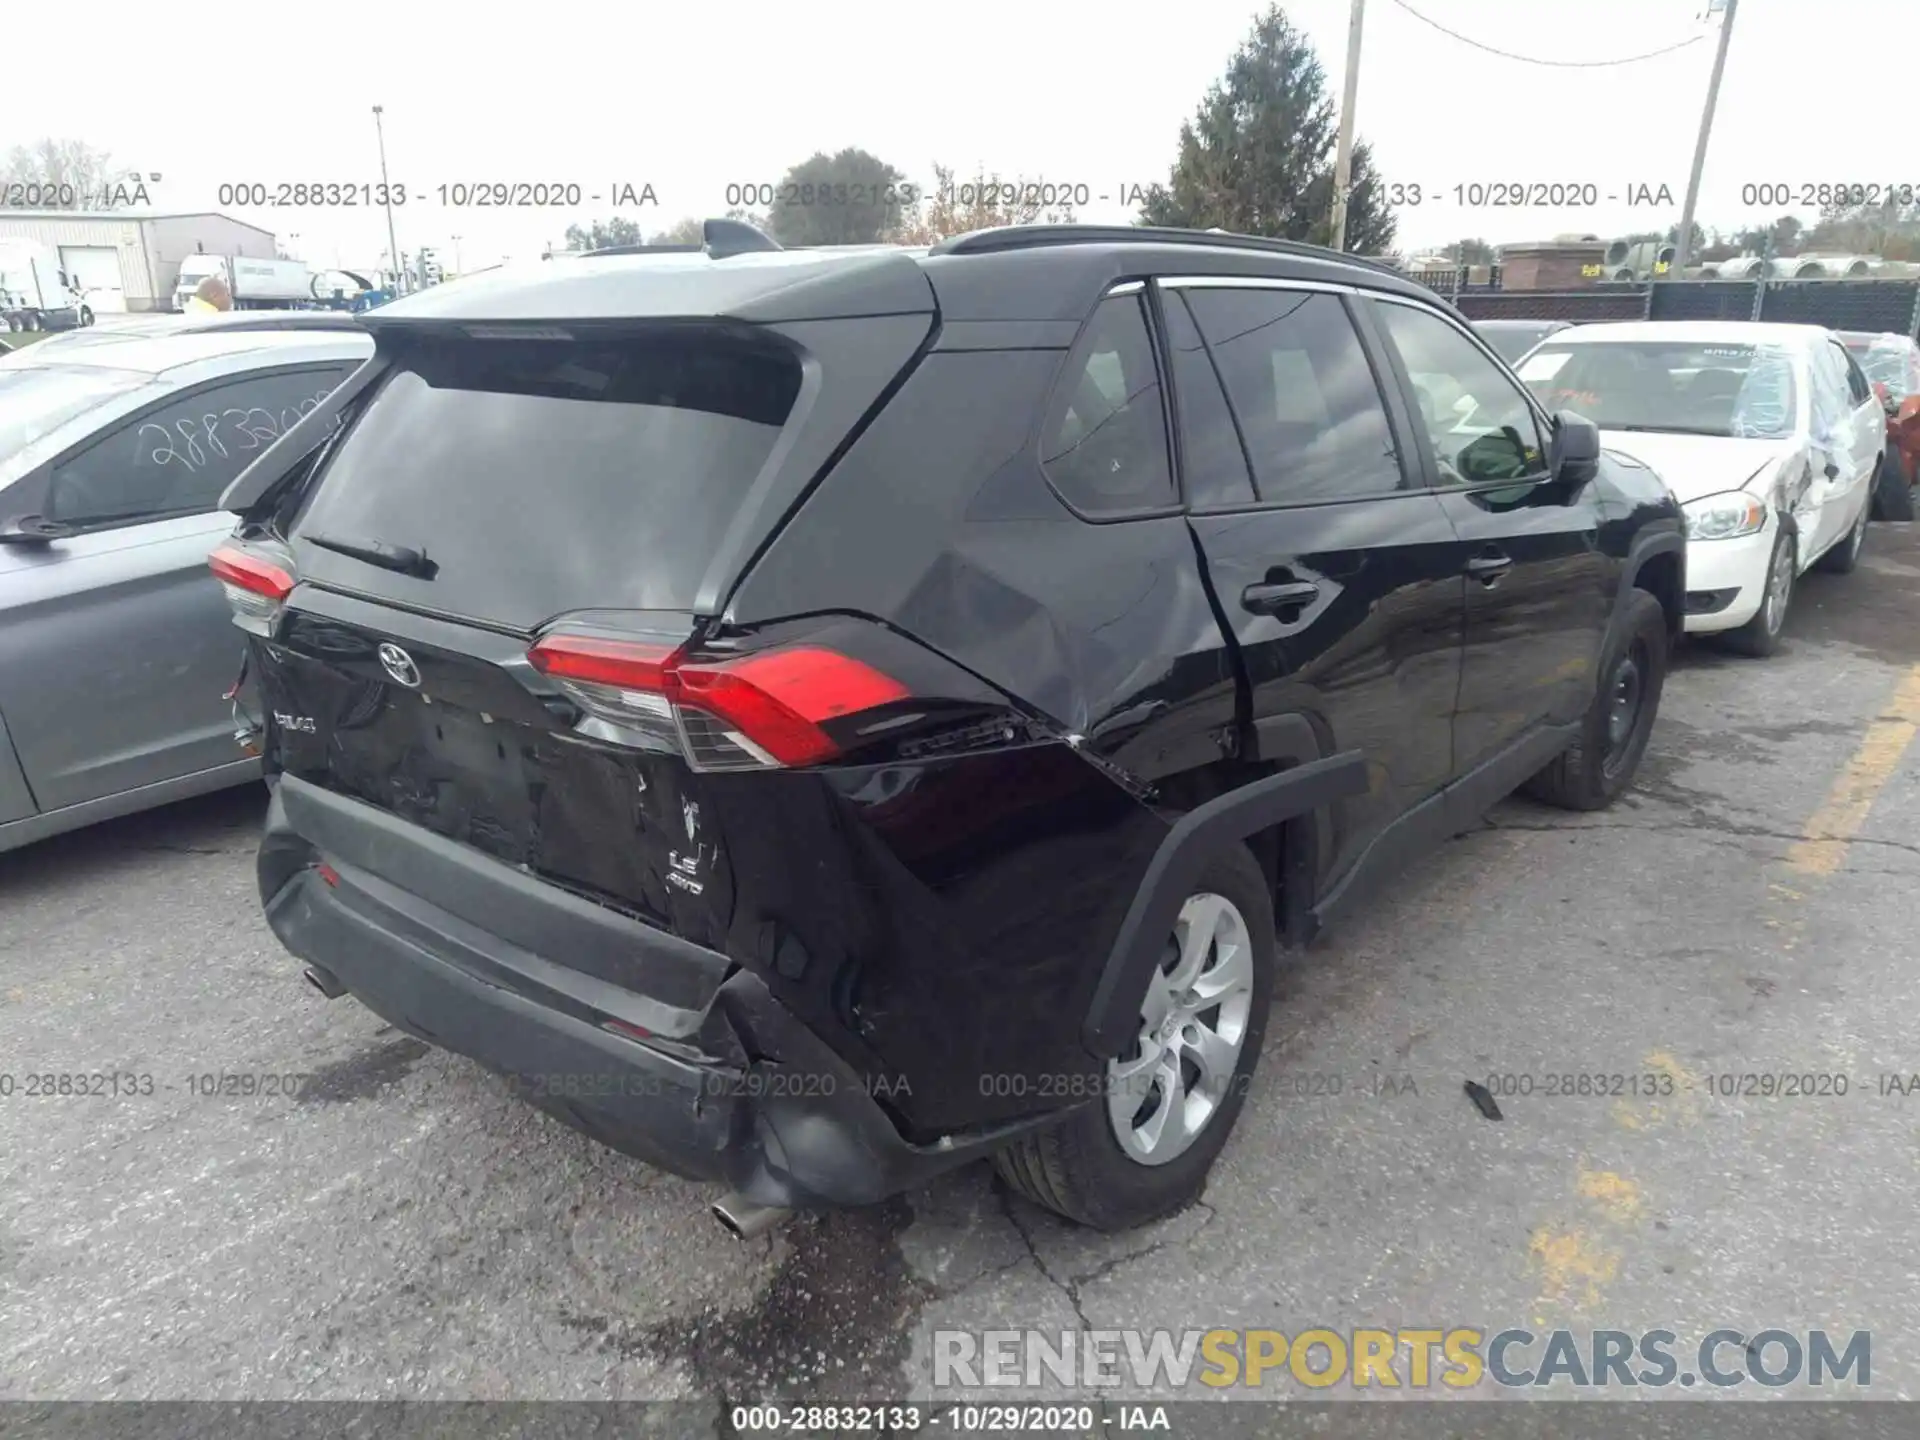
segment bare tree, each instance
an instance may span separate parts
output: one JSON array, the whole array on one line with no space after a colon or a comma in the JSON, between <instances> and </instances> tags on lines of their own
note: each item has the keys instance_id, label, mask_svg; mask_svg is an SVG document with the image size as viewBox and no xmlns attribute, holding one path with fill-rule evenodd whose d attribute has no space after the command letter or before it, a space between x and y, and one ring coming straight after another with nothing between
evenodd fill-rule
<instances>
[{"instance_id":1,"label":"bare tree","mask_svg":"<svg viewBox=\"0 0 1920 1440\"><path fill-rule=\"evenodd\" d=\"M704 241L703 220L695 217L687 217L668 228L650 237L649 244L699 245Z\"/></svg>"},{"instance_id":2,"label":"bare tree","mask_svg":"<svg viewBox=\"0 0 1920 1440\"><path fill-rule=\"evenodd\" d=\"M576 224L568 225L565 234L566 243L570 249L583 251L618 246L636 245L643 242L639 225L631 219L616 216L606 220L594 220L585 228Z\"/></svg>"},{"instance_id":3,"label":"bare tree","mask_svg":"<svg viewBox=\"0 0 1920 1440\"><path fill-rule=\"evenodd\" d=\"M901 244L926 245L970 231L1016 225L1074 223L1076 216L1071 204L1047 205L1045 201L1056 188L1020 177L1006 178L978 167L972 180L956 181L954 168L934 163L935 186L912 207L889 239Z\"/></svg>"},{"instance_id":4,"label":"bare tree","mask_svg":"<svg viewBox=\"0 0 1920 1440\"><path fill-rule=\"evenodd\" d=\"M11 197L17 194L33 209L105 209L148 203L140 173L114 163L108 153L79 140L47 137L31 145L15 145L0 164L0 185Z\"/></svg>"}]
</instances>

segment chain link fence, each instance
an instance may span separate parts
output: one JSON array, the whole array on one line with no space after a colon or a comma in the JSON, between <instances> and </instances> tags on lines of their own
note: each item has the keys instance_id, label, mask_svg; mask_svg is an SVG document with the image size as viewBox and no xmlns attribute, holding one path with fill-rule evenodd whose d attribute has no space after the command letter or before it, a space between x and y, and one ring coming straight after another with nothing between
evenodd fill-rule
<instances>
[{"instance_id":1,"label":"chain link fence","mask_svg":"<svg viewBox=\"0 0 1920 1440\"><path fill-rule=\"evenodd\" d=\"M1647 291L1638 287L1594 288L1577 292L1463 291L1448 297L1469 320L1494 319L1545 319L1584 323L1603 321L1638 320L1647 318Z\"/></svg>"},{"instance_id":2,"label":"chain link fence","mask_svg":"<svg viewBox=\"0 0 1920 1440\"><path fill-rule=\"evenodd\" d=\"M1680 281L1651 285L1650 289L1648 318L1659 320L1713 320L1746 321L1761 318L1756 312L1756 299L1761 288L1758 281Z\"/></svg>"},{"instance_id":3,"label":"chain link fence","mask_svg":"<svg viewBox=\"0 0 1920 1440\"><path fill-rule=\"evenodd\" d=\"M1620 320L1728 320L1815 324L1835 329L1920 335L1920 281L1909 279L1853 280L1669 281L1643 285L1604 285L1565 291L1505 290L1495 285L1469 286L1460 271L1415 272L1413 277L1450 299L1468 319L1524 319L1563 320L1579 323Z\"/></svg>"}]
</instances>

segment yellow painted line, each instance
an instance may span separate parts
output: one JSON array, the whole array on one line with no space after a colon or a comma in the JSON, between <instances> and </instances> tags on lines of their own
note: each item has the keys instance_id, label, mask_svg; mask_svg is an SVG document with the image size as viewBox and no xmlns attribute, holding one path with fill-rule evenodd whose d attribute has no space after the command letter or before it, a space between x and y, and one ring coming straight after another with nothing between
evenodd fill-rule
<instances>
[{"instance_id":1,"label":"yellow painted line","mask_svg":"<svg viewBox=\"0 0 1920 1440\"><path fill-rule=\"evenodd\" d=\"M1826 798L1804 826L1804 837L1790 848L1786 861L1788 868L1810 876L1831 876L1843 866L1850 841L1856 836L1878 796L1920 728L1920 665L1915 665L1897 687L1882 713L1875 719Z\"/></svg>"},{"instance_id":2,"label":"yellow painted line","mask_svg":"<svg viewBox=\"0 0 1920 1440\"><path fill-rule=\"evenodd\" d=\"M1557 1302L1576 1309L1592 1309L1599 1304L1603 1287L1618 1276L1622 1256L1579 1229L1559 1230L1544 1226L1534 1232L1529 1240L1528 1258L1543 1282L1542 1302Z\"/></svg>"},{"instance_id":3,"label":"yellow painted line","mask_svg":"<svg viewBox=\"0 0 1920 1440\"><path fill-rule=\"evenodd\" d=\"M1597 1204L1614 1220L1625 1221L1637 1218L1642 1208L1643 1199L1639 1187L1631 1180L1616 1172L1587 1170L1583 1168L1578 1175L1577 1184L1581 1195Z\"/></svg>"}]
</instances>

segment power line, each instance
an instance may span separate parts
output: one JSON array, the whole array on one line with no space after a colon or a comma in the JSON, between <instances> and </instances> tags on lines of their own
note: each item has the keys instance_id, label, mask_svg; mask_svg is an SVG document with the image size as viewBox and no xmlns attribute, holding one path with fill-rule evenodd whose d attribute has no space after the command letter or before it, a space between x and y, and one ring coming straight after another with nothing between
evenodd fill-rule
<instances>
[{"instance_id":1,"label":"power line","mask_svg":"<svg viewBox=\"0 0 1920 1440\"><path fill-rule=\"evenodd\" d=\"M1597 61L1563 61L1524 56L1488 45L1452 30L1414 9L1403 0L1391 0L1396 6L1425 24L1459 42L1502 58L1530 64L1558 68L1602 68L1636 63L1674 52L1698 42L1703 37L1698 35L1661 49L1623 58Z\"/></svg>"}]
</instances>

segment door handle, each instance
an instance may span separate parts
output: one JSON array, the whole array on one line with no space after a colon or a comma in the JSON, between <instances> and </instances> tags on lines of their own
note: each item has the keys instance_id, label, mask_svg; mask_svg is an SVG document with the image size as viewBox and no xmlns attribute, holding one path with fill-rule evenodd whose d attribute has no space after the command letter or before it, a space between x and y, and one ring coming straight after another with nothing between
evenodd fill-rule
<instances>
[{"instance_id":1,"label":"door handle","mask_svg":"<svg viewBox=\"0 0 1920 1440\"><path fill-rule=\"evenodd\" d=\"M1316 583L1298 581L1283 583L1258 583L1247 586L1242 592L1241 601L1243 608L1252 613L1279 616L1285 611L1296 611L1314 602L1320 596L1320 588Z\"/></svg>"},{"instance_id":2,"label":"door handle","mask_svg":"<svg viewBox=\"0 0 1920 1440\"><path fill-rule=\"evenodd\" d=\"M1512 567L1513 562L1509 556L1497 554L1477 556L1467 561L1466 572L1489 588L1498 582Z\"/></svg>"}]
</instances>

